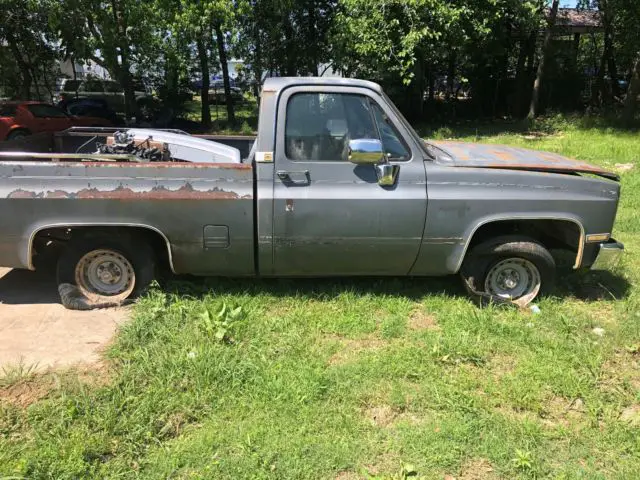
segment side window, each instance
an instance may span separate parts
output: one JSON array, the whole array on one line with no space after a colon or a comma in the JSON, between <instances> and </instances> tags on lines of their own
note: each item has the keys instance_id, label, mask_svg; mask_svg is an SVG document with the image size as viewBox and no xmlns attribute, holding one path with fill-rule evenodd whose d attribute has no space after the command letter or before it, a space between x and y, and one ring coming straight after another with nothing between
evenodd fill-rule
<instances>
[{"instance_id":1,"label":"side window","mask_svg":"<svg viewBox=\"0 0 640 480\"><path fill-rule=\"evenodd\" d=\"M373 109L376 122L383 146L385 152L391 160L407 160L411 157L409 149L404 142L402 137L379 106L374 103Z\"/></svg>"},{"instance_id":2,"label":"side window","mask_svg":"<svg viewBox=\"0 0 640 480\"><path fill-rule=\"evenodd\" d=\"M94 80L90 79L85 81L84 87L83 91L88 92L100 92L100 93L104 92L104 89L102 84L103 83L98 80Z\"/></svg>"},{"instance_id":3,"label":"side window","mask_svg":"<svg viewBox=\"0 0 640 480\"><path fill-rule=\"evenodd\" d=\"M104 83L104 87L105 91L111 93L123 93L123 89L118 82L108 81Z\"/></svg>"},{"instance_id":4,"label":"side window","mask_svg":"<svg viewBox=\"0 0 640 480\"><path fill-rule=\"evenodd\" d=\"M347 161L349 139L378 138L368 99L364 95L328 93L299 93L292 95L287 104L285 131L285 154L290 160L305 161Z\"/></svg>"},{"instance_id":5,"label":"side window","mask_svg":"<svg viewBox=\"0 0 640 480\"><path fill-rule=\"evenodd\" d=\"M26 107L34 117L41 118L68 118L65 112L60 109L51 105L43 104L27 104Z\"/></svg>"}]
</instances>

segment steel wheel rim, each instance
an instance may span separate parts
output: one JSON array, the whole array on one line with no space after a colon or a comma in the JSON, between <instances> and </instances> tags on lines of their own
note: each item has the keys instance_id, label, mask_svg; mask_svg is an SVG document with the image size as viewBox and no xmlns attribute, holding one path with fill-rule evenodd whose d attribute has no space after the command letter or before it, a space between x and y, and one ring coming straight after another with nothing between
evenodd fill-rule
<instances>
[{"instance_id":1,"label":"steel wheel rim","mask_svg":"<svg viewBox=\"0 0 640 480\"><path fill-rule=\"evenodd\" d=\"M98 297L108 297L112 300L122 301L129 297L133 291L135 284L135 273L131 262L121 254L113 250L99 249L86 253L76 265L75 274L76 284L85 296L92 300Z\"/></svg>"},{"instance_id":2,"label":"steel wheel rim","mask_svg":"<svg viewBox=\"0 0 640 480\"><path fill-rule=\"evenodd\" d=\"M517 299L526 299L527 303L537 296L541 287L541 277L538 269L531 261L521 258L508 258L498 262L491 268L486 277L485 282L485 291L491 295L504 299L516 300Z\"/></svg>"}]
</instances>

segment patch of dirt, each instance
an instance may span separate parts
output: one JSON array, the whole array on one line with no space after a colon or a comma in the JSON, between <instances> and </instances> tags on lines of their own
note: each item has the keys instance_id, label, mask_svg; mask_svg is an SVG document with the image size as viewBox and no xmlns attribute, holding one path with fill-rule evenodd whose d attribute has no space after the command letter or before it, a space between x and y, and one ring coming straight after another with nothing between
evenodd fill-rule
<instances>
[{"instance_id":1,"label":"patch of dirt","mask_svg":"<svg viewBox=\"0 0 640 480\"><path fill-rule=\"evenodd\" d=\"M614 166L618 171L625 172L632 170L634 168L634 164L630 163L616 163Z\"/></svg>"},{"instance_id":2,"label":"patch of dirt","mask_svg":"<svg viewBox=\"0 0 640 480\"><path fill-rule=\"evenodd\" d=\"M374 476L395 473L399 470L401 463L400 458L391 453L385 453L376 457L375 462L364 466L364 469L369 476Z\"/></svg>"},{"instance_id":3,"label":"patch of dirt","mask_svg":"<svg viewBox=\"0 0 640 480\"><path fill-rule=\"evenodd\" d=\"M490 359L487 365L492 374L496 378L500 378L506 375L512 374L515 370L517 366L517 358L509 355L503 354L494 354Z\"/></svg>"},{"instance_id":4,"label":"patch of dirt","mask_svg":"<svg viewBox=\"0 0 640 480\"><path fill-rule=\"evenodd\" d=\"M14 383L0 387L0 402L4 402L25 408L40 400L45 398L51 393L60 389L65 385L71 386L75 383L83 385L100 386L107 385L111 379L111 373L109 368L103 361L90 365L84 365L58 372L51 370L40 373L35 373Z\"/></svg>"},{"instance_id":5,"label":"patch of dirt","mask_svg":"<svg viewBox=\"0 0 640 480\"><path fill-rule=\"evenodd\" d=\"M20 407L25 408L45 397L57 387L52 376L37 376L32 378L21 380L16 383L0 388L0 402L6 402Z\"/></svg>"},{"instance_id":6,"label":"patch of dirt","mask_svg":"<svg viewBox=\"0 0 640 480\"><path fill-rule=\"evenodd\" d=\"M636 404L628 407L623 410L619 416L619 420L632 426L636 427L640 426L640 405Z\"/></svg>"},{"instance_id":7,"label":"patch of dirt","mask_svg":"<svg viewBox=\"0 0 640 480\"><path fill-rule=\"evenodd\" d=\"M335 336L330 339L339 342L340 346L339 350L329 358L329 365L339 365L347 362L362 352L379 350L386 346L387 342L376 337L371 336L355 339L349 339Z\"/></svg>"},{"instance_id":8,"label":"patch of dirt","mask_svg":"<svg viewBox=\"0 0 640 480\"><path fill-rule=\"evenodd\" d=\"M585 420L585 415L587 410L583 400L579 398L571 400L563 397L554 396L545 403L544 410L541 414L543 424L552 428L559 426L567 427L581 425Z\"/></svg>"},{"instance_id":9,"label":"patch of dirt","mask_svg":"<svg viewBox=\"0 0 640 480\"><path fill-rule=\"evenodd\" d=\"M351 471L343 471L341 472L340 472L336 475L335 480L359 480L363 478L363 477L356 473Z\"/></svg>"},{"instance_id":10,"label":"patch of dirt","mask_svg":"<svg viewBox=\"0 0 640 480\"><path fill-rule=\"evenodd\" d=\"M408 322L408 327L412 330L439 330L440 328L434 315L432 315L425 312L420 309L416 309L411 312Z\"/></svg>"},{"instance_id":11,"label":"patch of dirt","mask_svg":"<svg viewBox=\"0 0 640 480\"><path fill-rule=\"evenodd\" d=\"M396 411L389 405L379 405L365 409L363 413L365 417L369 419L370 422L377 426L382 427L386 427L392 424L398 415Z\"/></svg>"},{"instance_id":12,"label":"patch of dirt","mask_svg":"<svg viewBox=\"0 0 640 480\"><path fill-rule=\"evenodd\" d=\"M480 458L470 459L464 462L458 475L445 475L445 479L450 480L490 480L499 478L490 462L486 459Z\"/></svg>"},{"instance_id":13,"label":"patch of dirt","mask_svg":"<svg viewBox=\"0 0 640 480\"><path fill-rule=\"evenodd\" d=\"M640 389L640 354L635 351L617 351L608 359L604 363L601 368L601 374L598 383L598 387L604 391L618 394L623 393L634 397Z\"/></svg>"}]
</instances>

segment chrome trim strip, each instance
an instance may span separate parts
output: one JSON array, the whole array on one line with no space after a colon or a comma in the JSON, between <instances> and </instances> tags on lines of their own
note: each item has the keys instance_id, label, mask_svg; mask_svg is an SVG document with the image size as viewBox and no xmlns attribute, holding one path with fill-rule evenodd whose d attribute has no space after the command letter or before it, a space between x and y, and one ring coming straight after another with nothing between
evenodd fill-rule
<instances>
[{"instance_id":1,"label":"chrome trim strip","mask_svg":"<svg viewBox=\"0 0 640 480\"><path fill-rule=\"evenodd\" d=\"M531 216L516 216L492 218L482 221L474 227L466 241L464 247L462 254L459 260L455 271L458 272L462 265L470 243L477 230L484 225L489 223L512 220L553 220L568 221L577 225L580 230L580 237L576 259L573 269L578 269L582 262L586 235L583 225L577 219L566 217L544 216L536 215Z\"/></svg>"},{"instance_id":2,"label":"chrome trim strip","mask_svg":"<svg viewBox=\"0 0 640 480\"><path fill-rule=\"evenodd\" d=\"M49 228L78 227L125 227L144 228L159 234L164 240L167 248L169 264L172 273L176 273L174 269L171 247L169 240L164 233L155 227L146 224L126 223L76 223L73 222L69 223L60 223L41 226L31 232L29 239L27 254L28 268L30 270L35 270L33 263L33 241L38 232Z\"/></svg>"}]
</instances>

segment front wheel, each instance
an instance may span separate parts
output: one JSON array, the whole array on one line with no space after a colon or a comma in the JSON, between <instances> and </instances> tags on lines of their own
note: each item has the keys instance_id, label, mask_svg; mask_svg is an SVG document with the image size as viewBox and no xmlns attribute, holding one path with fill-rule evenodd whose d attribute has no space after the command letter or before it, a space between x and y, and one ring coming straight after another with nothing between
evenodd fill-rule
<instances>
[{"instance_id":1,"label":"front wheel","mask_svg":"<svg viewBox=\"0 0 640 480\"><path fill-rule=\"evenodd\" d=\"M556 268L554 258L545 247L535 240L527 237L513 236L504 236L482 243L473 248L466 257L461 270L465 285L471 293L482 298L500 302L512 302L522 307L528 306L540 293L549 292L554 285Z\"/></svg>"},{"instance_id":2,"label":"front wheel","mask_svg":"<svg viewBox=\"0 0 640 480\"><path fill-rule=\"evenodd\" d=\"M154 278L155 267L153 252L145 242L135 243L126 237L109 237L100 235L84 237L76 241L72 240L58 260L57 273L58 287L63 305L68 308L85 310L123 305L126 301L141 295Z\"/></svg>"}]
</instances>

